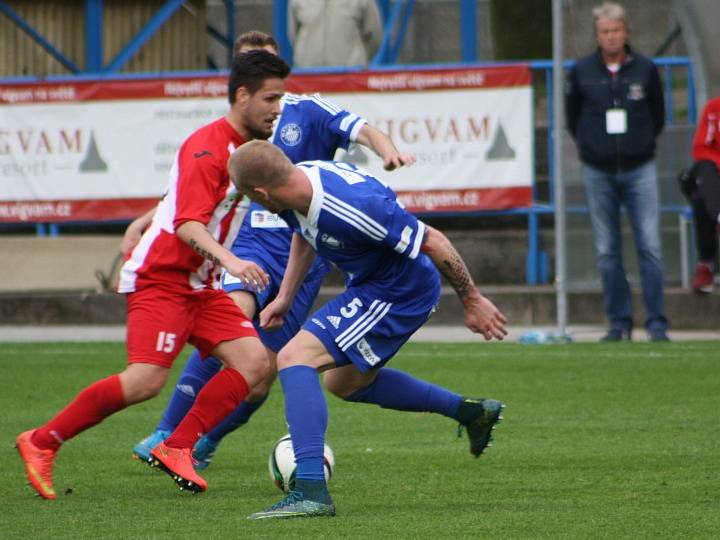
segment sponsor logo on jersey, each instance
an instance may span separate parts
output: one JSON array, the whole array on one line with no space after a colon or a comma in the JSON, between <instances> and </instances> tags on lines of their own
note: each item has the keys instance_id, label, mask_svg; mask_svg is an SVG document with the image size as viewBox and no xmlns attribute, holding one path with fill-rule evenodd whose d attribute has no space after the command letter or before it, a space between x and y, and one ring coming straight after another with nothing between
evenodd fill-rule
<instances>
[{"instance_id":1,"label":"sponsor logo on jersey","mask_svg":"<svg viewBox=\"0 0 720 540\"><path fill-rule=\"evenodd\" d=\"M340 249L344 246L343 242L330 235L323 233L319 239L330 249Z\"/></svg>"},{"instance_id":2,"label":"sponsor logo on jersey","mask_svg":"<svg viewBox=\"0 0 720 540\"><path fill-rule=\"evenodd\" d=\"M251 214L251 227L256 228L288 228L287 223L278 215L265 210L254 210Z\"/></svg>"},{"instance_id":3,"label":"sponsor logo on jersey","mask_svg":"<svg viewBox=\"0 0 720 540\"><path fill-rule=\"evenodd\" d=\"M316 318L313 318L312 321L314 323L324 330L326 329L326 327L321 321Z\"/></svg>"},{"instance_id":4,"label":"sponsor logo on jersey","mask_svg":"<svg viewBox=\"0 0 720 540\"><path fill-rule=\"evenodd\" d=\"M339 316L330 315L325 318L332 324L332 326L336 329L338 329L341 321L342 320Z\"/></svg>"},{"instance_id":5,"label":"sponsor logo on jersey","mask_svg":"<svg viewBox=\"0 0 720 540\"><path fill-rule=\"evenodd\" d=\"M282 142L288 146L295 146L301 142L302 138L302 131L299 125L295 123L288 123L281 128L280 135Z\"/></svg>"},{"instance_id":6,"label":"sponsor logo on jersey","mask_svg":"<svg viewBox=\"0 0 720 540\"><path fill-rule=\"evenodd\" d=\"M357 342L356 346L358 350L369 365L373 366L380 362L381 358L376 355L372 349L367 341L363 338Z\"/></svg>"},{"instance_id":7,"label":"sponsor logo on jersey","mask_svg":"<svg viewBox=\"0 0 720 540\"><path fill-rule=\"evenodd\" d=\"M241 323L240 326L247 328L253 328L253 324L252 323L248 321L245 321Z\"/></svg>"}]
</instances>

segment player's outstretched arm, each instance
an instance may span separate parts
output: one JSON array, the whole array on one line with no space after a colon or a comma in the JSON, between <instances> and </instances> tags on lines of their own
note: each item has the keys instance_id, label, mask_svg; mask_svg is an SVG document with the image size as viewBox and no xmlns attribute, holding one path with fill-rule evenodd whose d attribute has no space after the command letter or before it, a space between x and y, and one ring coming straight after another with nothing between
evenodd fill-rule
<instances>
[{"instance_id":1,"label":"player's outstretched arm","mask_svg":"<svg viewBox=\"0 0 720 540\"><path fill-rule=\"evenodd\" d=\"M271 329L281 327L284 317L291 308L294 298L315 258L316 254L310 245L299 235L295 233L292 238L288 261L283 279L275 299L262 310L259 317L261 327Z\"/></svg>"},{"instance_id":2,"label":"player's outstretched arm","mask_svg":"<svg viewBox=\"0 0 720 540\"><path fill-rule=\"evenodd\" d=\"M379 157L383 159L383 165L384 169L390 171L403 166L411 166L416 160L414 153L400 153L387 135L373 126L365 123L358 133L356 142L373 150Z\"/></svg>"},{"instance_id":3,"label":"player's outstretched arm","mask_svg":"<svg viewBox=\"0 0 720 540\"><path fill-rule=\"evenodd\" d=\"M264 289L269 283L269 276L255 263L238 258L230 251L217 242L208 231L203 223L196 221L185 221L176 230L177 236L189 245L196 253L209 260L224 267L227 272L236 277L243 280L246 284L254 286L258 290Z\"/></svg>"},{"instance_id":4,"label":"player's outstretched arm","mask_svg":"<svg viewBox=\"0 0 720 540\"><path fill-rule=\"evenodd\" d=\"M123 256L127 257L139 242L145 229L147 229L153 218L156 211L156 206L149 211L132 221L126 229L122 239L121 238L120 250Z\"/></svg>"},{"instance_id":5,"label":"player's outstretched arm","mask_svg":"<svg viewBox=\"0 0 720 540\"><path fill-rule=\"evenodd\" d=\"M507 335L506 324L506 318L493 303L479 292L475 285L464 261L447 237L439 231L426 225L427 233L422 249L428 255L440 272L452 286L464 306L465 324L471 331L482 334L487 341L495 338L501 340Z\"/></svg>"}]
</instances>

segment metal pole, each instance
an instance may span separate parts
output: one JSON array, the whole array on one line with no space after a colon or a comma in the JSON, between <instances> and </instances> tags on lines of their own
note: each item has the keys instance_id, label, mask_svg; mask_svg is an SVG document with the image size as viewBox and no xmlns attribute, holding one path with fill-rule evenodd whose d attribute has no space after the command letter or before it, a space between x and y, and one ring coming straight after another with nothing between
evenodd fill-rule
<instances>
[{"instance_id":1,"label":"metal pole","mask_svg":"<svg viewBox=\"0 0 720 540\"><path fill-rule=\"evenodd\" d=\"M553 102L554 106L553 117L553 148L555 177L554 181L555 197L555 249L556 259L555 278L557 313L557 336L565 336L567 324L567 294L566 271L566 245L565 241L566 231L565 194L563 176L563 151L562 144L564 124L564 86L563 53L562 0L553 0L553 79L554 85Z\"/></svg>"},{"instance_id":2,"label":"metal pole","mask_svg":"<svg viewBox=\"0 0 720 540\"><path fill-rule=\"evenodd\" d=\"M460 7L461 35L461 57L463 62L470 62L477 61L477 42L478 38L477 17L477 9L476 0L460 0Z\"/></svg>"},{"instance_id":3,"label":"metal pole","mask_svg":"<svg viewBox=\"0 0 720 540\"><path fill-rule=\"evenodd\" d=\"M275 0L273 3L273 34L278 43L280 51L280 56L287 62L292 65L293 53L293 48L288 36L288 0Z\"/></svg>"},{"instance_id":4,"label":"metal pole","mask_svg":"<svg viewBox=\"0 0 720 540\"><path fill-rule=\"evenodd\" d=\"M85 0L85 63L84 72L98 73L102 71L103 63L103 0Z\"/></svg>"}]
</instances>

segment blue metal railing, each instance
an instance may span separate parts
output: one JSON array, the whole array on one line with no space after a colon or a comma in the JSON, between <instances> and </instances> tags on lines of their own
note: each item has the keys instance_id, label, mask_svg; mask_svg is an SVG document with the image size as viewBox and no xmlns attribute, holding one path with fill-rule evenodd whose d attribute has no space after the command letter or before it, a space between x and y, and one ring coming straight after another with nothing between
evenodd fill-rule
<instances>
[{"instance_id":1,"label":"blue metal railing","mask_svg":"<svg viewBox=\"0 0 720 540\"><path fill-rule=\"evenodd\" d=\"M555 90L552 76L553 64L552 60L537 60L529 62L535 81L540 73L545 79L545 105L547 121L548 141L547 147L548 181L549 186L547 202L539 202L537 190L538 186L537 177L534 183L532 207L528 209L528 249L526 263L526 282L531 285L547 282L549 273L547 266L548 257L542 249L540 241L539 215L554 213L554 187L557 165L554 161L553 146L553 139L558 132L554 124L553 95ZM697 115L696 92L690 59L686 57L661 57L654 59L664 81L664 92L666 116L666 124L671 125L676 124L676 109L673 89L676 82L675 70L685 70L684 86L687 90L686 117L686 124L694 124ZM680 215L687 215L687 207L682 205L661 205L661 212ZM573 207L566 210L571 213L587 213L586 207ZM563 63L566 70L573 66L574 61L568 60Z\"/></svg>"},{"instance_id":2,"label":"blue metal railing","mask_svg":"<svg viewBox=\"0 0 720 540\"><path fill-rule=\"evenodd\" d=\"M533 81L544 76L545 82L544 108L546 113L548 135L547 156L548 200L541 200L538 191L538 171L536 166L533 188L532 205L528 208L462 213L463 216L485 216L512 215L527 216L528 246L526 261L526 282L531 285L547 282L549 277L547 254L543 251L540 239L540 216L554 213L554 182L556 171L552 149L552 139L556 132L553 122L553 93L552 60L536 60L527 62L533 73ZM676 106L673 91L677 80L687 90L685 124L693 124L697 115L696 94L690 59L683 57L663 57L655 59L664 80L667 120L668 125L677 124ZM381 71L404 69L423 70L441 68L466 67L485 67L499 64L493 63L463 62L464 63L424 65L385 65L374 68ZM36 226L36 234L54 236L60 232L60 225L56 223L41 223ZM362 69L358 66L344 69L324 68L297 70L298 73L349 73ZM160 74L105 74L101 78L124 79L139 79L159 76ZM44 80L61 81L75 81L87 79L97 79L98 75L85 74L73 77L65 76L52 76ZM199 72L163 73L162 76L171 77L175 76L190 77L225 74L227 72ZM687 214L686 207L675 205L664 205L661 209L664 213ZM29 76L0 82L30 82L40 80ZM458 213L439 213L432 216L443 217L458 216ZM685 77L676 79L677 70L685 71ZM541 96L535 96L536 105L542 105ZM572 66L572 60L564 63L566 69ZM62 226L73 226L77 224L63 222ZM583 211L582 208L574 208L572 212Z\"/></svg>"}]
</instances>

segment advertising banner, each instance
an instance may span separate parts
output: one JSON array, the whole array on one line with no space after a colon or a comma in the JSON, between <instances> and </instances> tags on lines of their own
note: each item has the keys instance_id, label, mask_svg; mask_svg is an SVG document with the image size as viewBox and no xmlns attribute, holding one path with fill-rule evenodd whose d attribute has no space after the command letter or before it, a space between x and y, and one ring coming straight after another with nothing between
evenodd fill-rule
<instances>
[{"instance_id":1,"label":"advertising banner","mask_svg":"<svg viewBox=\"0 0 720 540\"><path fill-rule=\"evenodd\" d=\"M192 131L228 112L226 77L221 77L96 81L0 85L0 222L47 222L129 220L153 206L164 191L177 148ZM529 69L525 66L292 76L287 83L288 91L299 93L321 92L327 99L366 118L370 123L389 134L400 150L417 154L415 166L385 173L378 157L357 145L336 158L355 162L392 185L410 210L421 212L492 210L530 206L533 176L532 98Z\"/></svg>"}]
</instances>

